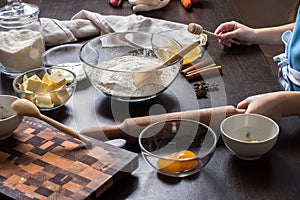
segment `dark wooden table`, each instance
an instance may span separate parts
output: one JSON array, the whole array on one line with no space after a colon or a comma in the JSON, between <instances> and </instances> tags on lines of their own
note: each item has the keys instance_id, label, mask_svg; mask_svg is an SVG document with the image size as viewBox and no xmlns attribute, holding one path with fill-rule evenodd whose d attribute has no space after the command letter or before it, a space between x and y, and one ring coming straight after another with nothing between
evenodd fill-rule
<instances>
[{"instance_id":1,"label":"dark wooden table","mask_svg":"<svg viewBox=\"0 0 300 200\"><path fill-rule=\"evenodd\" d=\"M282 120L280 126L281 130L278 142L272 151L255 161L242 161L231 154L220 139L212 160L199 174L186 178L171 178L159 175L140 158L140 166L132 175L116 184L103 194L101 199L210 199L298 199L300 195L300 124L297 117L289 117ZM197 100L193 95L191 84L179 77L172 87L157 98L141 103L129 103L119 102L106 97L93 89L87 80L79 84L75 95L67 105L57 110L45 114L71 127L79 130L90 125L109 125L118 123L128 117L196 109L206 107L226 105L237 105L237 103L250 95L274 91L281 89L270 67L258 46L235 46L231 48L225 48L211 37L206 49L216 63L223 66L224 74L221 78L223 86L221 90L211 94L209 98ZM148 17L158 18L187 24L191 22L195 22L212 31L222 22L230 20L242 20L232 0L204 0L198 5L189 10L184 9L178 0L172 0L167 7L154 11L138 13ZM85 9L105 15L128 15L133 13L128 2L124 1L121 7L115 8L111 7L105 0L47 0L32 0L27 2L36 3L41 9L40 16L67 20L79 11ZM1 75L0 80L0 94L14 94L11 85L11 79ZM139 152L135 145L128 145L124 148ZM6 1L0 0L1 7ZM115 116L116 111L120 114Z\"/></svg>"}]
</instances>

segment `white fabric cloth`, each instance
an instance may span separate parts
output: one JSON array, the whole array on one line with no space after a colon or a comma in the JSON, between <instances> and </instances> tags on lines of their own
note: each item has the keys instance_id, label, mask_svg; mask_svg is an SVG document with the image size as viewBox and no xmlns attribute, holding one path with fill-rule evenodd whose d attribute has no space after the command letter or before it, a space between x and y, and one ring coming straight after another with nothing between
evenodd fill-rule
<instances>
[{"instance_id":1,"label":"white fabric cloth","mask_svg":"<svg viewBox=\"0 0 300 200\"><path fill-rule=\"evenodd\" d=\"M167 6L170 1L171 0L128 0L129 3L133 6L132 9L132 10L136 12L141 11L147 11L156 10L164 7Z\"/></svg>"},{"instance_id":2,"label":"white fabric cloth","mask_svg":"<svg viewBox=\"0 0 300 200\"><path fill-rule=\"evenodd\" d=\"M186 29L188 25L153 18L145 17L140 15L132 14L128 16L104 15L86 10L82 10L74 15L70 20L60 21L56 19L46 18L41 18L42 29L45 42L47 46L53 46L65 43L73 42L80 38L83 38L116 32L133 31L139 31L156 32L173 29Z\"/></svg>"},{"instance_id":3,"label":"white fabric cloth","mask_svg":"<svg viewBox=\"0 0 300 200\"><path fill-rule=\"evenodd\" d=\"M295 69L294 69L289 65L288 56L288 51L287 51L290 39L291 39L293 33L289 30L283 33L281 38L283 42L286 47L286 49L284 53L278 55L273 58L274 61L278 62L279 69L278 74L278 79L284 89L284 90L288 91L292 90L292 84L296 84L296 85L300 86L300 72Z\"/></svg>"}]
</instances>

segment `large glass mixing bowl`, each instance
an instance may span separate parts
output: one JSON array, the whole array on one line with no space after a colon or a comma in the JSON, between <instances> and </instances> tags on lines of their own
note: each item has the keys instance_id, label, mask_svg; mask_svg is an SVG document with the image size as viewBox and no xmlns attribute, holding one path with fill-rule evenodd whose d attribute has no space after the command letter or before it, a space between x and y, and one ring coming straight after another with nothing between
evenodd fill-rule
<instances>
[{"instance_id":1,"label":"large glass mixing bowl","mask_svg":"<svg viewBox=\"0 0 300 200\"><path fill-rule=\"evenodd\" d=\"M180 71L182 57L173 62L173 63L161 66L163 62L172 56L182 48L180 44L172 38L159 34L143 32L124 32L120 33L112 33L97 37L89 41L83 45L80 51L80 59L85 72L91 83L96 89L113 98L124 101L143 101L155 97L160 94L170 86Z\"/></svg>"}]
</instances>

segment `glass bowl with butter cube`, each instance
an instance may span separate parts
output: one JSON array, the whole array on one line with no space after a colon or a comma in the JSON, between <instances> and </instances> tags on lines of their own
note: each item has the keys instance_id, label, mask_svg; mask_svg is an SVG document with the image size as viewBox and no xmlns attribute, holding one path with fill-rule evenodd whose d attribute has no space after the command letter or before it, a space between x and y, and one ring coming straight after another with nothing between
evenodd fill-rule
<instances>
[{"instance_id":1,"label":"glass bowl with butter cube","mask_svg":"<svg viewBox=\"0 0 300 200\"><path fill-rule=\"evenodd\" d=\"M51 68L40 68L31 70L24 73L16 77L13 82L13 88L15 92L20 98L24 98L29 100L35 104L41 111L48 111L56 109L64 105L71 97L75 91L77 82L75 74L71 71L67 69L53 67Z\"/></svg>"}]
</instances>

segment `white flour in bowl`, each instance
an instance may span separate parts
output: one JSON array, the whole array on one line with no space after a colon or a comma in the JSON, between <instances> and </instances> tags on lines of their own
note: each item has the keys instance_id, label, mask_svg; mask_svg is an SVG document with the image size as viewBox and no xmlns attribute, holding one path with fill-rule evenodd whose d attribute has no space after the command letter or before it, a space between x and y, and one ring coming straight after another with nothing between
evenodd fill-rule
<instances>
[{"instance_id":1,"label":"white flour in bowl","mask_svg":"<svg viewBox=\"0 0 300 200\"><path fill-rule=\"evenodd\" d=\"M153 74L137 87L134 83L134 72L142 70L152 66L158 66L162 61L154 57L134 56L129 56L124 56L115 58L115 59L98 64L96 68L91 72L90 77L94 85L105 93L114 96L130 98L138 98L150 96L154 95L160 92L166 88L176 77L179 71L180 65L175 65L151 72L149 72Z\"/></svg>"},{"instance_id":2,"label":"white flour in bowl","mask_svg":"<svg viewBox=\"0 0 300 200\"><path fill-rule=\"evenodd\" d=\"M6 119L7 118L13 115L15 114L10 110L6 108L2 105L0 103L0 120Z\"/></svg>"}]
</instances>

